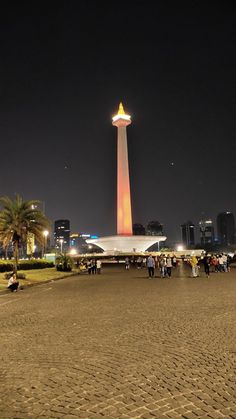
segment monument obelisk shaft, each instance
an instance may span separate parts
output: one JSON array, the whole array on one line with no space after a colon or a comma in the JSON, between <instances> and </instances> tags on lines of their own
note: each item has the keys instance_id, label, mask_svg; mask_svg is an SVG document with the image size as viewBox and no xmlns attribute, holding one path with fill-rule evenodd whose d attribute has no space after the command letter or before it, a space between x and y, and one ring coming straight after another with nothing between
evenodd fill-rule
<instances>
[{"instance_id":1,"label":"monument obelisk shaft","mask_svg":"<svg viewBox=\"0 0 236 419\"><path fill-rule=\"evenodd\" d=\"M124 254L137 254L137 252L144 252L155 243L166 240L166 236L152 236L132 235L132 221L131 200L130 189L129 172L128 157L127 140L126 127L131 124L131 117L125 113L122 105L120 102L118 113L112 119L112 124L117 127L118 140L117 143L117 235L101 237L96 239L87 239L86 242L90 244L94 244L104 250L107 255Z\"/></svg>"},{"instance_id":2,"label":"monument obelisk shaft","mask_svg":"<svg viewBox=\"0 0 236 419\"><path fill-rule=\"evenodd\" d=\"M126 127L131 124L131 119L129 115L125 114L122 103L120 103L118 114L113 117L112 124L117 127L118 131L117 146L117 235L132 235L132 215L131 208L130 185L129 174L128 155L127 140Z\"/></svg>"}]
</instances>

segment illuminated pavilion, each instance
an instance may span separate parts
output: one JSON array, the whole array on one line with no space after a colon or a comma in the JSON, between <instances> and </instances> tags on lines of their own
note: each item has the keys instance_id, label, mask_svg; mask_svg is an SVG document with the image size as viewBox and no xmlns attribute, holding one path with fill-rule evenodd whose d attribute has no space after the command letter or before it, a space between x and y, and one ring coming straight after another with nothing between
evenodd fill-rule
<instances>
[{"instance_id":1,"label":"illuminated pavilion","mask_svg":"<svg viewBox=\"0 0 236 419\"><path fill-rule=\"evenodd\" d=\"M118 112L112 119L112 124L117 127L117 207L117 235L113 236L101 237L97 239L88 239L86 243L94 244L98 246L107 253L128 253L143 252L156 243L167 240L165 236L143 236L133 235L132 226L131 196L130 191L129 168L128 159L127 136L126 127L131 124L131 116L125 113L122 103L120 103Z\"/></svg>"}]
</instances>

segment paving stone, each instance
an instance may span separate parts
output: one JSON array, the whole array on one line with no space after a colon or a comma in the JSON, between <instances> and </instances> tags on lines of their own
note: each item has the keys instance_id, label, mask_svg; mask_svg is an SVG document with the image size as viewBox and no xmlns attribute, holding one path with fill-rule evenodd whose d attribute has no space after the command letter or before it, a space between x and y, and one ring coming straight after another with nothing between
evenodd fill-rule
<instances>
[{"instance_id":1,"label":"paving stone","mask_svg":"<svg viewBox=\"0 0 236 419\"><path fill-rule=\"evenodd\" d=\"M0 298L0 314L1 318L0 339L1 366L0 377L0 417L5 419L50 418L70 419L74 417L94 419L102 417L124 419L132 417L165 419L174 417L199 418L235 418L236 407L235 380L232 374L236 356L235 306L236 270L232 269L231 273L215 275L196 281L188 277L183 268L174 271L172 281L163 281L158 278L151 282L147 280L145 271L132 269L127 273L120 267L105 268L100 278L83 276L68 278L50 284L29 288L14 296L8 294Z\"/></svg>"}]
</instances>

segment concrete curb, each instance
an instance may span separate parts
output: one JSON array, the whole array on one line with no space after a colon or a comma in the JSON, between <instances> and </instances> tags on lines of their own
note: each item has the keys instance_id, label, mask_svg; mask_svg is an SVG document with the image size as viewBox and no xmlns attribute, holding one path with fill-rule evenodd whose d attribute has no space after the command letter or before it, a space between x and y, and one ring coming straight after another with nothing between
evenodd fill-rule
<instances>
[{"instance_id":1,"label":"concrete curb","mask_svg":"<svg viewBox=\"0 0 236 419\"><path fill-rule=\"evenodd\" d=\"M66 274L58 278L50 279L48 279L44 281L32 283L27 284L20 286L22 285L20 285L18 290L20 291L26 289L24 288L28 288L32 287L42 285L56 281L67 278L79 275L81 274L77 272L70 275ZM0 295L5 294L11 294L11 292L7 289L2 289L4 290L0 290Z\"/></svg>"}]
</instances>

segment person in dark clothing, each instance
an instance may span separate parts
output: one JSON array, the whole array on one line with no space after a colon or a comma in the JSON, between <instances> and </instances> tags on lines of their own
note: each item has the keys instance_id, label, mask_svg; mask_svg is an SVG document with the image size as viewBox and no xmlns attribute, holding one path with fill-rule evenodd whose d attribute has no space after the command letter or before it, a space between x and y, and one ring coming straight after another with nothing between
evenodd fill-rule
<instances>
[{"instance_id":1,"label":"person in dark clothing","mask_svg":"<svg viewBox=\"0 0 236 419\"><path fill-rule=\"evenodd\" d=\"M203 263L204 267L204 271L205 271L207 277L209 277L210 273L210 258L208 256L204 256Z\"/></svg>"},{"instance_id":2,"label":"person in dark clothing","mask_svg":"<svg viewBox=\"0 0 236 419\"><path fill-rule=\"evenodd\" d=\"M97 272L97 263L95 259L92 260L91 272L92 274L96 274Z\"/></svg>"},{"instance_id":3,"label":"person in dark clothing","mask_svg":"<svg viewBox=\"0 0 236 419\"><path fill-rule=\"evenodd\" d=\"M147 265L149 278L153 278L154 276L155 265L155 261L153 257L151 256L153 255L150 255L147 260Z\"/></svg>"}]
</instances>

